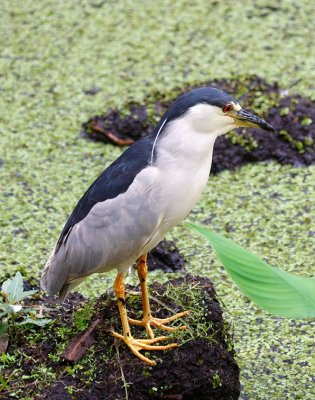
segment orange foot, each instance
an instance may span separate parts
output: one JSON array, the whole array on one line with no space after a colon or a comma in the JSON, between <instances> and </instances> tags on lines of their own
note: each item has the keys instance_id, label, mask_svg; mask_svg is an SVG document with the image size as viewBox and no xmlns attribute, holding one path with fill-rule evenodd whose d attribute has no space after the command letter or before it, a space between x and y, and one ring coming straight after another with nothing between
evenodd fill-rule
<instances>
[{"instance_id":1,"label":"orange foot","mask_svg":"<svg viewBox=\"0 0 315 400\"><path fill-rule=\"evenodd\" d=\"M136 339L131 336L126 337L113 331L111 332L113 336L125 342L127 346L131 349L132 353L145 362L149 365L153 366L157 363L144 356L139 352L142 350L162 350L162 351L177 347L177 344L175 343L163 346L159 346L151 345L160 341L167 340L168 338L164 336L152 339Z\"/></svg>"},{"instance_id":2,"label":"orange foot","mask_svg":"<svg viewBox=\"0 0 315 400\"><path fill-rule=\"evenodd\" d=\"M184 311L170 317L162 319L153 317L150 313L145 317L141 320L137 320L129 318L128 319L129 323L133 325L142 326L144 326L147 332L148 336L152 339L154 338L154 333L151 327L152 326L156 327L159 329L171 332L178 330L188 329L187 328L186 326L174 327L170 327L165 325L177 319L187 315L189 314L189 311Z\"/></svg>"}]
</instances>

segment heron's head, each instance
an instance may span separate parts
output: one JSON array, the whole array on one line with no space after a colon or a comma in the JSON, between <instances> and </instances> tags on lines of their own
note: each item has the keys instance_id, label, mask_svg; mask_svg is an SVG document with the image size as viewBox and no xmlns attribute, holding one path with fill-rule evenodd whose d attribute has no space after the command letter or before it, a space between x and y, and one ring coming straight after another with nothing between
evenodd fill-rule
<instances>
[{"instance_id":1,"label":"heron's head","mask_svg":"<svg viewBox=\"0 0 315 400\"><path fill-rule=\"evenodd\" d=\"M216 136L224 134L233 129L239 127L259 127L265 130L274 131L273 127L268 123L253 113L244 109L235 99L223 91L212 87L201 87L190 91L180 96L169 109L165 115L166 122L181 120L186 126L190 125L194 131L202 132Z\"/></svg>"}]
</instances>

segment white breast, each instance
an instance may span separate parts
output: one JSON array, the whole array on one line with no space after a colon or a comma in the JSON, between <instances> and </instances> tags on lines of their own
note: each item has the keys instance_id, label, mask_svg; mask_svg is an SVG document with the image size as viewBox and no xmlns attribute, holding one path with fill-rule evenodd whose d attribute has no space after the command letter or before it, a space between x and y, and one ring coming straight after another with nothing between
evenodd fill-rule
<instances>
[{"instance_id":1,"label":"white breast","mask_svg":"<svg viewBox=\"0 0 315 400\"><path fill-rule=\"evenodd\" d=\"M195 131L185 117L185 121L179 119L168 124L161 138L157 143L157 158L154 164L157 168L159 172L154 185L152 196L156 200L154 206L157 207L161 216L161 222L151 240L146 247L145 252L154 247L164 236L170 229L186 217L199 199L206 184L208 179L212 161L213 146L217 135L213 135L203 132Z\"/></svg>"}]
</instances>

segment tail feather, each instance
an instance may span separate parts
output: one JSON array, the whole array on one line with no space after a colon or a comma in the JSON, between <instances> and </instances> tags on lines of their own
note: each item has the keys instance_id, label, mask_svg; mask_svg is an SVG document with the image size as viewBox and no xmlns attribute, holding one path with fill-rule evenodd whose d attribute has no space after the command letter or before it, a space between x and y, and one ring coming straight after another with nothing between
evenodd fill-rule
<instances>
[{"instance_id":1,"label":"tail feather","mask_svg":"<svg viewBox=\"0 0 315 400\"><path fill-rule=\"evenodd\" d=\"M66 281L67 269L57 253L56 253L54 248L47 262L43 271L40 283L41 288L47 291L49 295L54 295L61 291L66 292L62 289L68 285L64 282ZM64 300L66 296L64 296L62 301Z\"/></svg>"},{"instance_id":2,"label":"tail feather","mask_svg":"<svg viewBox=\"0 0 315 400\"><path fill-rule=\"evenodd\" d=\"M81 277L69 277L69 266L65 261L64 256L59 248L56 253L55 248L49 258L47 262L43 271L40 284L42 289L47 291L49 295L58 295L60 301L63 302L69 294L72 289L81 283L85 276Z\"/></svg>"}]
</instances>

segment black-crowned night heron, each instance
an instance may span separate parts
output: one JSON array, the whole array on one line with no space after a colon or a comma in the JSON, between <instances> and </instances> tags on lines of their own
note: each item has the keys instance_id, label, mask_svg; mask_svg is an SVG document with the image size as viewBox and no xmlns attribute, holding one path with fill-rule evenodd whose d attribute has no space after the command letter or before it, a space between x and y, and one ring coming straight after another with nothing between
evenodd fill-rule
<instances>
[{"instance_id":1,"label":"black-crowned night heron","mask_svg":"<svg viewBox=\"0 0 315 400\"><path fill-rule=\"evenodd\" d=\"M135 355L152 366L154 362L141 354L139 350L165 350L176 346L176 344L161 346L153 344L168 338L163 336L155 338L151 326L170 331L177 329L165 325L188 313L183 312L164 319L154 318L151 313L146 279L147 275L146 254L159 243L167 232L187 216L200 197L208 179L211 166L214 142L217 137L237 127L260 127L266 130L274 130L267 122L242 108L237 101L223 91L209 87L202 87L188 92L180 96L167 111L151 134L141 139L129 148L100 175L81 198L65 225L43 272L41 283L50 295L58 293L63 301L70 291L89 275L108 271L115 268L119 271L114 286L122 323L123 335L113 332L114 336L124 341ZM142 295L143 317L141 321L128 319L125 303L125 289L123 275L136 260ZM129 324L144 326L150 339L136 339L132 336Z\"/></svg>"}]
</instances>

